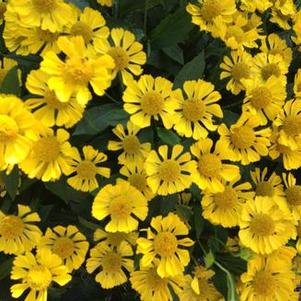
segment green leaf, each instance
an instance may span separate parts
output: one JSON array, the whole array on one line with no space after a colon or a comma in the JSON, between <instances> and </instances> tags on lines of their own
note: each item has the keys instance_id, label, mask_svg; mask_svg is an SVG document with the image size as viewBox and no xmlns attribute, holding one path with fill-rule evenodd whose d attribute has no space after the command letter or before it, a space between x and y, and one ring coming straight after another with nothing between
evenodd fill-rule
<instances>
[{"instance_id":1,"label":"green leaf","mask_svg":"<svg viewBox=\"0 0 301 301\"><path fill-rule=\"evenodd\" d=\"M180 214L179 215L183 216L188 222L191 218L193 213L191 208L190 206L182 205L176 205L176 212Z\"/></svg>"},{"instance_id":2,"label":"green leaf","mask_svg":"<svg viewBox=\"0 0 301 301\"><path fill-rule=\"evenodd\" d=\"M164 128L157 128L157 134L161 141L171 146L175 145L176 144L180 143L180 139L176 134L171 131Z\"/></svg>"},{"instance_id":3,"label":"green leaf","mask_svg":"<svg viewBox=\"0 0 301 301\"><path fill-rule=\"evenodd\" d=\"M18 66L15 66L9 71L8 72L4 79L3 79L0 90L1 93L12 94L18 96L20 96L21 89L20 86L18 71Z\"/></svg>"},{"instance_id":4,"label":"green leaf","mask_svg":"<svg viewBox=\"0 0 301 301\"><path fill-rule=\"evenodd\" d=\"M180 42L184 41L187 37L188 33L194 28L193 24L191 23L191 19L188 13L184 9L180 8L173 14L169 15L164 19L160 23L155 29L151 32L150 37L152 49L160 49L172 46Z\"/></svg>"},{"instance_id":5,"label":"green leaf","mask_svg":"<svg viewBox=\"0 0 301 301\"><path fill-rule=\"evenodd\" d=\"M100 228L99 225L96 224L86 220L86 219L83 218L79 216L78 219L80 224L86 228L94 231L99 228Z\"/></svg>"},{"instance_id":6,"label":"green leaf","mask_svg":"<svg viewBox=\"0 0 301 301\"><path fill-rule=\"evenodd\" d=\"M193 205L194 221L194 228L196 235L196 239L198 240L200 236L204 229L204 219L202 217L201 213L201 209L199 205L195 205L194 207Z\"/></svg>"},{"instance_id":7,"label":"green leaf","mask_svg":"<svg viewBox=\"0 0 301 301\"><path fill-rule=\"evenodd\" d=\"M183 50L177 45L175 45L167 48L163 48L162 51L168 56L175 61L182 65L184 64Z\"/></svg>"},{"instance_id":8,"label":"green leaf","mask_svg":"<svg viewBox=\"0 0 301 301\"><path fill-rule=\"evenodd\" d=\"M134 0L124 0L120 1L120 15L122 16L126 16L131 13L138 10L144 10L147 2L147 8L150 9L157 5L161 4L161 1L163 0L138 0L140 1Z\"/></svg>"},{"instance_id":9,"label":"green leaf","mask_svg":"<svg viewBox=\"0 0 301 301\"><path fill-rule=\"evenodd\" d=\"M12 267L13 259L15 258L9 258L1 262L0 267L0 280L4 279L5 278L9 275Z\"/></svg>"},{"instance_id":10,"label":"green leaf","mask_svg":"<svg viewBox=\"0 0 301 301\"><path fill-rule=\"evenodd\" d=\"M16 196L18 189L20 176L19 178L19 169L15 166L13 170L12 170L10 174L7 174L3 172L2 175L3 179L6 189L12 200L14 200Z\"/></svg>"},{"instance_id":11,"label":"green leaf","mask_svg":"<svg viewBox=\"0 0 301 301\"><path fill-rule=\"evenodd\" d=\"M208 252L204 258L205 266L207 269L211 267L214 263L215 261L215 257L211 250L210 249L209 254Z\"/></svg>"},{"instance_id":12,"label":"green leaf","mask_svg":"<svg viewBox=\"0 0 301 301\"><path fill-rule=\"evenodd\" d=\"M205 65L204 52L202 51L199 55L192 59L190 62L186 63L183 67L179 72L174 81L174 88L180 88L184 85L183 84L185 81L201 79L203 75L205 69Z\"/></svg>"}]
</instances>

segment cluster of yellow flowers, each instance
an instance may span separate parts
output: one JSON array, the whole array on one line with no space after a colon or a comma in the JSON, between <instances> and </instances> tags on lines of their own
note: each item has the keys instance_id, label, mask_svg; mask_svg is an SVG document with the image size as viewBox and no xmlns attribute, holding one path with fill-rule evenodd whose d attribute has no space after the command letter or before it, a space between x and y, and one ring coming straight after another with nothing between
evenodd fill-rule
<instances>
[{"instance_id":1,"label":"cluster of yellow flowers","mask_svg":"<svg viewBox=\"0 0 301 301\"><path fill-rule=\"evenodd\" d=\"M84 264L87 272L95 275L95 280L104 289L110 289L128 282L144 301L172 301L176 294L180 301L220 301L225 299L213 283L215 265L228 273L214 256L211 250L191 234L191 226L187 217L175 210L165 213L150 209L150 202L156 202L155 207L164 207L165 198L173 194L179 198L178 203L191 210L196 202L200 202L202 210L197 219L205 219L213 225L231 229L223 251L238 257L248 253L246 271L232 281L237 283L234 291L242 301L297 301L299 296L296 288L300 282L301 224L301 186L292 172L301 167L301 68L296 72L291 96L288 92L287 77L293 57L292 45L301 46L301 12L297 11L293 0L201 0L187 5L186 9L199 29L222 41L229 50L219 66L220 79L226 83L226 91L242 98L238 106L240 116L233 124L225 122L222 96L211 82L202 79L186 80L181 88L174 89L172 80L143 73L142 66L147 63L147 55L133 33L123 28L109 28L100 10L87 7L82 10L62 0L9 0L0 4L4 23L3 38L8 51L22 56L35 55L41 58L39 69L33 70L27 75L24 85L28 92L26 97L0 93L0 170L8 175L16 165L24 177L50 183L66 177L67 184L74 189L94 196L91 214L98 222L91 243L76 225L48 227L44 232L39 229L40 216L27 205L18 204L16 213L0 212L0 252L15 256L10 276L14 283L11 287L12 297L18 298L26 291L26 301L47 301L47 290L55 283L64 287L72 278L72 273ZM121 82L123 99L118 102L129 116L127 122L115 125L106 149L112 158L88 144L77 147L72 142L72 129L83 117L88 106L96 99L100 103L115 79ZM149 127L158 136L158 125L172 133L183 143L153 145L141 139L140 132ZM262 20L268 13L271 26L293 31L291 44L276 33L267 33ZM0 74L0 83L17 62L4 57ZM271 171L264 165L277 160L280 172ZM0 200L5 194L5 184L0 176ZM97 5L112 7L112 1L99 0ZM203 258L193 256L199 248ZM111 173L118 176L111 180Z\"/></svg>"}]
</instances>

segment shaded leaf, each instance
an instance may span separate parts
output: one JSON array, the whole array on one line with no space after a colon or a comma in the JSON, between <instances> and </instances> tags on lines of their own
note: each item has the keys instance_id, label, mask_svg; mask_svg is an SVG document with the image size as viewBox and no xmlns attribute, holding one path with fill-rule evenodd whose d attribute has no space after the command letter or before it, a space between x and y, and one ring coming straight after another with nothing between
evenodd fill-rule
<instances>
[{"instance_id":1,"label":"shaded leaf","mask_svg":"<svg viewBox=\"0 0 301 301\"><path fill-rule=\"evenodd\" d=\"M10 258L9 258L1 262L0 267L0 280L4 279L5 278L9 275L12 267L12 265L14 258L12 257Z\"/></svg>"},{"instance_id":2,"label":"shaded leaf","mask_svg":"<svg viewBox=\"0 0 301 301\"><path fill-rule=\"evenodd\" d=\"M2 173L3 180L5 184L6 189L12 200L14 200L16 196L18 190L19 182L20 178L19 171L18 167L15 166L13 170L12 170L10 174Z\"/></svg>"},{"instance_id":3,"label":"shaded leaf","mask_svg":"<svg viewBox=\"0 0 301 301\"><path fill-rule=\"evenodd\" d=\"M174 46L166 48L163 48L162 51L172 59L182 65L184 64L183 50L177 45L174 45Z\"/></svg>"},{"instance_id":4,"label":"shaded leaf","mask_svg":"<svg viewBox=\"0 0 301 301\"><path fill-rule=\"evenodd\" d=\"M171 146L172 146L176 144L180 143L180 138L173 132L164 128L157 128L157 134L161 141Z\"/></svg>"},{"instance_id":5,"label":"shaded leaf","mask_svg":"<svg viewBox=\"0 0 301 301\"><path fill-rule=\"evenodd\" d=\"M204 258L205 266L207 269L211 267L214 263L215 259L215 257L211 250L210 249L209 254L208 252Z\"/></svg>"},{"instance_id":6,"label":"shaded leaf","mask_svg":"<svg viewBox=\"0 0 301 301\"><path fill-rule=\"evenodd\" d=\"M18 96L20 96L21 89L20 86L18 71L18 66L15 66L9 71L8 72L4 79L3 79L0 90L1 93L12 94Z\"/></svg>"}]
</instances>

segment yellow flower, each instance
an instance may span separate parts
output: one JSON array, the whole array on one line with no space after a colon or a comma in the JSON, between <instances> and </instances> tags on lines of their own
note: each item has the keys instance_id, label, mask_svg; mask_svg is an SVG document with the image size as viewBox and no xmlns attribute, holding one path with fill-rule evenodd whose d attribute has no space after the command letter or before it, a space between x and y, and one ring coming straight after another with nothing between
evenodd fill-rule
<instances>
[{"instance_id":1,"label":"yellow flower","mask_svg":"<svg viewBox=\"0 0 301 301\"><path fill-rule=\"evenodd\" d=\"M42 248L46 248L50 249L52 253L56 254L62 259L63 263L68 269L69 272L79 269L83 263L85 259L89 246L85 236L74 226L68 225L67 227L59 226L54 227L53 229L47 228L45 235L41 239L38 245L38 250Z\"/></svg>"},{"instance_id":2,"label":"yellow flower","mask_svg":"<svg viewBox=\"0 0 301 301\"><path fill-rule=\"evenodd\" d=\"M42 122L45 126L50 127L55 126L65 126L66 128L70 128L74 125L82 118L84 110L84 106L79 104L73 96L68 102L61 102L57 97L54 91L50 89L47 82L50 77L46 73L40 70L33 70L28 74L26 81L26 87L30 93L38 96L38 98L30 98L25 101L25 105L28 109L32 111L36 119Z\"/></svg>"},{"instance_id":3,"label":"yellow flower","mask_svg":"<svg viewBox=\"0 0 301 301\"><path fill-rule=\"evenodd\" d=\"M235 124L231 125L229 130L225 124L223 124L219 127L218 131L221 137L218 142L221 146L221 150L224 157L230 160L235 161L240 161L242 165L246 165L252 162L260 161L261 156L266 156L268 153L268 147L270 144L270 139L271 131L269 127L262 128L258 130L256 128L260 126L260 119L257 115L253 116L247 114L243 114Z\"/></svg>"},{"instance_id":4,"label":"yellow flower","mask_svg":"<svg viewBox=\"0 0 301 301\"><path fill-rule=\"evenodd\" d=\"M2 85L2 83L7 74L13 67L18 66L18 64L15 60L4 57L2 59L0 71L0 85ZM0 4L0 8L1 10L1 6Z\"/></svg>"},{"instance_id":5,"label":"yellow flower","mask_svg":"<svg viewBox=\"0 0 301 301\"><path fill-rule=\"evenodd\" d=\"M297 235L297 240L298 238L296 245L296 249L299 254L301 253L301 221L299 221L296 227Z\"/></svg>"},{"instance_id":6,"label":"yellow flower","mask_svg":"<svg viewBox=\"0 0 301 301\"><path fill-rule=\"evenodd\" d=\"M191 137L196 140L207 137L208 131L216 131L217 127L212 121L212 117L215 116L219 118L223 118L223 113L220 106L215 103L221 99L221 95L216 91L214 91L214 85L208 82L201 80L196 81L186 81L183 86L184 92L180 89L175 90L173 95L175 112L174 117L175 119L174 128L180 136Z\"/></svg>"},{"instance_id":7,"label":"yellow flower","mask_svg":"<svg viewBox=\"0 0 301 301\"><path fill-rule=\"evenodd\" d=\"M141 267L151 267L154 262L158 259L159 260L157 270L158 275L163 278L165 277L181 275L191 259L190 258L187 248L193 245L194 243L190 238L186 237L189 231L187 227L176 214L170 213L165 217L159 216L152 218L150 226L147 230L147 238L143 238L141 237L137 239L137 254L143 254L140 263Z\"/></svg>"},{"instance_id":8,"label":"yellow flower","mask_svg":"<svg viewBox=\"0 0 301 301\"><path fill-rule=\"evenodd\" d=\"M0 94L0 170L6 167L7 164L16 164L21 162L28 155L32 143L30 135L31 130L37 130L35 127L35 120L33 116L25 107L23 103L19 98L10 95Z\"/></svg>"},{"instance_id":9,"label":"yellow flower","mask_svg":"<svg viewBox=\"0 0 301 301\"><path fill-rule=\"evenodd\" d=\"M238 95L242 90L246 90L241 80L244 79L252 79L252 56L248 53L244 51L233 51L232 49L230 56L224 56L223 61L220 65L222 71L220 75L220 79L230 78L226 86L226 89L235 95Z\"/></svg>"},{"instance_id":10,"label":"yellow flower","mask_svg":"<svg viewBox=\"0 0 301 301\"><path fill-rule=\"evenodd\" d=\"M230 182L224 182L224 190L220 192L213 193L207 190L203 191L203 196L201 202L203 210L202 213L203 217L208 220L214 225L221 225L224 227L234 227L239 225L240 217L242 209L246 201L253 199L255 193L251 191L252 187L249 182L245 182L241 184L237 183L240 181L240 177L239 177Z\"/></svg>"},{"instance_id":11,"label":"yellow flower","mask_svg":"<svg viewBox=\"0 0 301 301\"><path fill-rule=\"evenodd\" d=\"M249 248L253 251L260 254L269 254L287 243L290 238L295 238L296 232L293 218L288 207L279 206L274 200L259 196L254 199L247 202L242 210L240 225L239 237L243 245Z\"/></svg>"},{"instance_id":12,"label":"yellow flower","mask_svg":"<svg viewBox=\"0 0 301 301\"><path fill-rule=\"evenodd\" d=\"M26 298L27 301L43 301L47 300L47 290L54 282L62 286L66 285L72 278L68 273L68 269L63 264L61 259L58 255L54 254L48 249L42 249L38 251L36 256L29 252L18 256L14 259L11 275L11 280L21 280L22 282L11 286L12 298L18 298L28 289L30 290Z\"/></svg>"},{"instance_id":13,"label":"yellow flower","mask_svg":"<svg viewBox=\"0 0 301 301\"><path fill-rule=\"evenodd\" d=\"M225 158L222 154L222 144L216 144L213 152L213 145L213 141L209 138L205 139L201 139L197 142L193 144L190 148L191 153L197 158L197 168L193 174L192 173L193 180L198 186L201 190L207 189L211 192L218 192L223 191L224 187L221 180L231 181L239 177L240 173L239 167L232 164L225 163Z\"/></svg>"},{"instance_id":14,"label":"yellow flower","mask_svg":"<svg viewBox=\"0 0 301 301\"><path fill-rule=\"evenodd\" d=\"M244 103L242 107L243 112L249 112L253 115L259 115L262 125L266 125L269 121L273 121L281 110L286 98L286 91L285 86L282 85L281 79L272 76L268 78L266 82L260 82L256 80L252 79L248 80L244 80L243 83L246 89L246 95L244 99Z\"/></svg>"},{"instance_id":15,"label":"yellow flower","mask_svg":"<svg viewBox=\"0 0 301 301\"><path fill-rule=\"evenodd\" d=\"M100 175L106 178L110 178L110 168L104 167L100 167L99 164L107 161L107 155L94 149L92 146L84 146L82 150L84 156L83 160L77 148L73 148L72 151L70 165L70 173L67 183L72 187L77 190L86 192L96 190L99 186L98 182L95 176Z\"/></svg>"},{"instance_id":16,"label":"yellow flower","mask_svg":"<svg viewBox=\"0 0 301 301\"><path fill-rule=\"evenodd\" d=\"M299 9L298 12L294 15L293 22L293 26L292 28L294 32L294 36L292 36L292 40L296 45L300 45L301 43L301 13ZM300 46L298 49L300 50Z\"/></svg>"},{"instance_id":17,"label":"yellow flower","mask_svg":"<svg viewBox=\"0 0 301 301\"><path fill-rule=\"evenodd\" d=\"M77 36L73 37L60 37L57 42L59 49L67 56L63 62L54 51L49 51L44 54L40 69L49 75L48 85L53 90L54 90L59 100L63 102L68 102L72 95L75 95L76 99L80 104L84 105L93 97L88 87L89 83L92 87L94 92L98 95L103 95L106 89L110 86L112 78L111 72L114 67L113 59L109 55L95 56L86 48L84 40L81 36Z\"/></svg>"},{"instance_id":18,"label":"yellow flower","mask_svg":"<svg viewBox=\"0 0 301 301\"><path fill-rule=\"evenodd\" d=\"M112 151L116 151L123 150L123 151L118 157L118 163L123 165L132 166L143 163L146 157L150 151L151 147L150 143L140 143L139 139L137 135L140 130L140 128L134 124L130 120L127 124L126 132L123 125L119 124L113 129L113 133L121 140L117 141L110 140L108 144L108 150Z\"/></svg>"},{"instance_id":19,"label":"yellow flower","mask_svg":"<svg viewBox=\"0 0 301 301\"><path fill-rule=\"evenodd\" d=\"M32 148L27 158L18 165L24 173L26 173L29 178L35 178L40 179L45 182L58 180L61 177L62 173L66 175L70 173L70 166L68 160L72 154L71 150L71 146L68 141L69 137L69 133L62 129L58 129L56 133L51 129L46 129L40 133L34 132L34 140Z\"/></svg>"},{"instance_id":20,"label":"yellow flower","mask_svg":"<svg viewBox=\"0 0 301 301\"><path fill-rule=\"evenodd\" d=\"M113 0L97 0L97 1L100 5L105 6L112 7L113 3Z\"/></svg>"},{"instance_id":21,"label":"yellow flower","mask_svg":"<svg viewBox=\"0 0 301 301\"><path fill-rule=\"evenodd\" d=\"M2 2L7 0L1 0L0 3L0 25L2 25L4 19L4 15L6 11L6 6L8 5L4 2Z\"/></svg>"},{"instance_id":22,"label":"yellow flower","mask_svg":"<svg viewBox=\"0 0 301 301\"><path fill-rule=\"evenodd\" d=\"M297 12L294 1L292 0L272 0L273 4L274 4L272 8L270 22L276 23L278 25L282 28L286 30L290 30L291 28L291 19L295 16Z\"/></svg>"},{"instance_id":23,"label":"yellow flower","mask_svg":"<svg viewBox=\"0 0 301 301\"><path fill-rule=\"evenodd\" d=\"M0 251L2 251L6 254L20 254L26 251L31 251L35 247L39 240L42 234L39 228L35 224L35 222L40 222L40 218L38 214L30 211L32 210L27 206L22 205L18 205L18 215L13 215L11 214L7 215L0 211Z\"/></svg>"},{"instance_id":24,"label":"yellow flower","mask_svg":"<svg viewBox=\"0 0 301 301\"><path fill-rule=\"evenodd\" d=\"M141 192L127 182L122 180L123 181L118 181L116 185L112 185L110 184L103 187L96 196L92 208L92 214L96 219L101 220L109 216L110 220L104 229L108 232L125 232L127 233L136 230L138 227L138 220L144 221L148 212L147 201Z\"/></svg>"},{"instance_id":25,"label":"yellow flower","mask_svg":"<svg viewBox=\"0 0 301 301\"><path fill-rule=\"evenodd\" d=\"M136 41L134 34L122 28L112 28L110 36L112 42L110 43L108 39L97 39L94 44L95 51L101 54L108 54L114 59L115 65L113 76L114 77L120 72L124 83L126 83L132 79L132 74L139 76L143 71L140 65L144 65L146 62L146 55L143 51L143 45Z\"/></svg>"},{"instance_id":26,"label":"yellow flower","mask_svg":"<svg viewBox=\"0 0 301 301\"><path fill-rule=\"evenodd\" d=\"M101 287L105 289L109 289L127 282L127 276L125 273L125 271L131 272L134 268L134 264L133 260L129 258L133 255L133 251L131 247L127 242L122 241L119 246L110 246L103 242L100 243L90 250L90 257L87 261L86 265L88 273L92 273L97 269L101 270L97 273L95 278L96 282L100 283Z\"/></svg>"},{"instance_id":27,"label":"yellow flower","mask_svg":"<svg viewBox=\"0 0 301 301\"><path fill-rule=\"evenodd\" d=\"M159 195L167 195L182 191L190 187L192 180L191 174L193 173L196 167L196 162L192 160L189 152L183 153L183 146L178 144L173 146L172 150L169 151L167 145L159 146L158 153L154 150L150 152L146 159L144 166L146 172L148 176L147 181L153 192Z\"/></svg>"},{"instance_id":28,"label":"yellow flower","mask_svg":"<svg viewBox=\"0 0 301 301\"><path fill-rule=\"evenodd\" d=\"M241 0L241 4L240 8L243 10L254 13L257 10L261 13L265 12L268 9L273 5L269 0Z\"/></svg>"},{"instance_id":29,"label":"yellow flower","mask_svg":"<svg viewBox=\"0 0 301 301\"><path fill-rule=\"evenodd\" d=\"M173 117L174 109L174 101L172 97L172 83L167 79L160 77L153 78L151 75L142 75L138 81L132 80L127 82L127 87L123 94L124 110L130 114L131 114L130 120L138 127L142 128L150 126L152 120L159 120L159 116L161 118L165 128L170 129L174 123Z\"/></svg>"}]
</instances>

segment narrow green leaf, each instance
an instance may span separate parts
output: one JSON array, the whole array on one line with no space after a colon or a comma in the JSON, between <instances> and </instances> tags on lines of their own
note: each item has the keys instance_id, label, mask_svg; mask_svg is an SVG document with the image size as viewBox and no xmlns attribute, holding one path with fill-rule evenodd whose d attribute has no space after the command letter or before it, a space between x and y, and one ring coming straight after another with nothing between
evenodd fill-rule
<instances>
[{"instance_id":1,"label":"narrow green leaf","mask_svg":"<svg viewBox=\"0 0 301 301\"><path fill-rule=\"evenodd\" d=\"M86 228L94 231L95 230L99 228L100 228L99 225L96 224L86 220L86 219L83 218L79 216L78 219L80 224Z\"/></svg>"},{"instance_id":2,"label":"narrow green leaf","mask_svg":"<svg viewBox=\"0 0 301 301\"><path fill-rule=\"evenodd\" d=\"M0 90L1 93L12 94L18 96L20 96L20 90L21 92L20 85L18 71L18 66L15 66L9 71L8 72L4 79L3 79Z\"/></svg>"},{"instance_id":3,"label":"narrow green leaf","mask_svg":"<svg viewBox=\"0 0 301 301\"><path fill-rule=\"evenodd\" d=\"M7 191L12 200L14 200L16 196L18 189L20 176L19 173L19 169L15 166L13 170L12 170L10 174L2 173L3 180Z\"/></svg>"},{"instance_id":4,"label":"narrow green leaf","mask_svg":"<svg viewBox=\"0 0 301 301\"><path fill-rule=\"evenodd\" d=\"M175 45L167 48L163 48L162 51L168 56L175 61L182 65L184 64L183 50L177 45Z\"/></svg>"},{"instance_id":5,"label":"narrow green leaf","mask_svg":"<svg viewBox=\"0 0 301 301\"><path fill-rule=\"evenodd\" d=\"M195 205L193 208L194 218L193 216L194 222L194 228L196 235L196 239L198 240L204 229L204 219L202 217L201 213L201 209L199 205Z\"/></svg>"},{"instance_id":6,"label":"narrow green leaf","mask_svg":"<svg viewBox=\"0 0 301 301\"><path fill-rule=\"evenodd\" d=\"M1 261L0 268L0 280L1 280L7 277L10 273L12 267L13 259L15 258L9 258L7 259L2 262Z\"/></svg>"},{"instance_id":7,"label":"narrow green leaf","mask_svg":"<svg viewBox=\"0 0 301 301\"><path fill-rule=\"evenodd\" d=\"M204 258L205 266L207 269L211 267L214 263L215 261L215 257L211 250L210 249L209 254L208 252Z\"/></svg>"},{"instance_id":8,"label":"narrow green leaf","mask_svg":"<svg viewBox=\"0 0 301 301\"><path fill-rule=\"evenodd\" d=\"M171 131L164 128L157 128L157 132L158 136L162 142L163 142L171 146L175 145L176 144L180 143L180 139L176 134Z\"/></svg>"}]
</instances>

